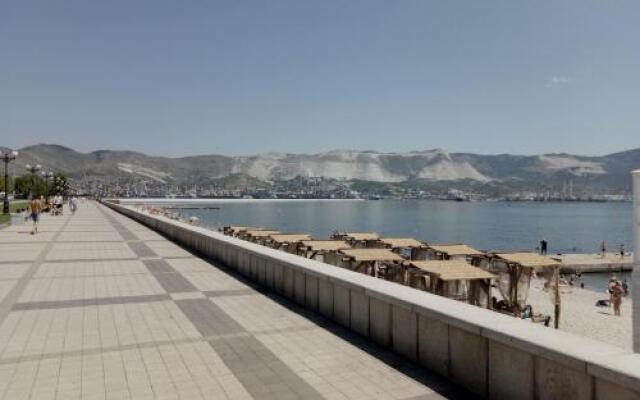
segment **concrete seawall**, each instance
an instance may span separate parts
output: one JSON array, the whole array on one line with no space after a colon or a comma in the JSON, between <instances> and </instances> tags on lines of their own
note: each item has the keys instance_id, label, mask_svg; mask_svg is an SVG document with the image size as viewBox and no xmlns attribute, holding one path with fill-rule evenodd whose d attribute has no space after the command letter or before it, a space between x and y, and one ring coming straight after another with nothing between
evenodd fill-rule
<instances>
[{"instance_id":1,"label":"concrete seawall","mask_svg":"<svg viewBox=\"0 0 640 400\"><path fill-rule=\"evenodd\" d=\"M640 355L596 341L543 327L476 307L269 248L159 216L148 215L129 207L105 202L109 207L142 223L184 246L221 263L254 281L378 343L486 398L499 399L640 399Z\"/></svg>"}]
</instances>

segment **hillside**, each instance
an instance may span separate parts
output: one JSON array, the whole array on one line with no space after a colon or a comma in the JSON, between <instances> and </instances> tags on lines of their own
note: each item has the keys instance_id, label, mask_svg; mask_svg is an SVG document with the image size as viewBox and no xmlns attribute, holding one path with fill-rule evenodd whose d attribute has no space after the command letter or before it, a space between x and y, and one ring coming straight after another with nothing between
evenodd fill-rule
<instances>
[{"instance_id":1,"label":"hillside","mask_svg":"<svg viewBox=\"0 0 640 400\"><path fill-rule=\"evenodd\" d=\"M597 192L617 193L630 191L630 170L640 168L640 149L596 157L565 154L550 154L527 156L505 154L495 155L481 155L466 153L450 153L441 149L400 153L390 153L355 151L333 151L315 154L262 154L245 157L214 155L174 158L149 156L138 152L100 150L89 153L82 153L60 145L40 144L20 149L20 158L13 164L16 171L22 170L27 163L40 164L50 169L65 172L75 180L94 181L146 181L161 184L204 184L227 181L221 178L244 176L254 178L246 180L252 186L262 182L287 180L300 176L349 181L415 184L456 182L456 187L463 186L499 188L534 188L557 187L570 183L576 187L587 188Z\"/></svg>"}]
</instances>

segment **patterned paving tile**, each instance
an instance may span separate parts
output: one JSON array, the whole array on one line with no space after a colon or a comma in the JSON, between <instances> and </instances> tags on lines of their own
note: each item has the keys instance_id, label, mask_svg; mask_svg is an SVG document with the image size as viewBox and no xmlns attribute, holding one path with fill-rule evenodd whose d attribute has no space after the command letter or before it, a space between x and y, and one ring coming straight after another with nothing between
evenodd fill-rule
<instances>
[{"instance_id":1,"label":"patterned paving tile","mask_svg":"<svg viewBox=\"0 0 640 400\"><path fill-rule=\"evenodd\" d=\"M32 261L36 259L41 251L46 247L46 243L0 243L0 262Z\"/></svg>"},{"instance_id":2,"label":"patterned paving tile","mask_svg":"<svg viewBox=\"0 0 640 400\"><path fill-rule=\"evenodd\" d=\"M109 242L97 243L92 242L88 243L55 243L45 260L71 260L75 259L88 260L112 259L127 258L135 258L136 256L132 250L128 247L126 243L120 242Z\"/></svg>"},{"instance_id":3,"label":"patterned paving tile","mask_svg":"<svg viewBox=\"0 0 640 400\"><path fill-rule=\"evenodd\" d=\"M54 400L91 399L137 400L142 399L230 399L249 400L251 396L211 347L205 342L198 343L170 344L154 347L133 348L127 350L30 360L10 364L0 365L0 396L7 399L50 399Z\"/></svg>"},{"instance_id":4,"label":"patterned paving tile","mask_svg":"<svg viewBox=\"0 0 640 400\"><path fill-rule=\"evenodd\" d=\"M171 340L194 339L201 338L201 335L173 301L168 300L143 303L117 304L18 311L12 311L0 326L0 359L65 352L84 351L92 349Z\"/></svg>"},{"instance_id":5,"label":"patterned paving tile","mask_svg":"<svg viewBox=\"0 0 640 400\"><path fill-rule=\"evenodd\" d=\"M32 279L21 294L19 302L51 301L57 301L125 296L135 296L159 294L165 293L163 287L149 274L131 274L133 275L93 276L80 276L60 278L48 278Z\"/></svg>"},{"instance_id":6,"label":"patterned paving tile","mask_svg":"<svg viewBox=\"0 0 640 400\"><path fill-rule=\"evenodd\" d=\"M193 255L179 246L168 241L152 241L146 243L148 247L152 249L158 256L165 257L188 257Z\"/></svg>"},{"instance_id":7,"label":"patterned paving tile","mask_svg":"<svg viewBox=\"0 0 640 400\"><path fill-rule=\"evenodd\" d=\"M65 262L43 263L39 268L34 276L34 279L43 278L59 278L63 277L70 278L74 277L91 276L125 275L128 274L148 274L149 272L141 260L109 260L105 261L99 260L93 260L82 262Z\"/></svg>"},{"instance_id":8,"label":"patterned paving tile","mask_svg":"<svg viewBox=\"0 0 640 400\"><path fill-rule=\"evenodd\" d=\"M0 280L12 279L18 279L23 276L30 266L30 264L26 263L13 263L9 264L0 264Z\"/></svg>"},{"instance_id":9,"label":"patterned paving tile","mask_svg":"<svg viewBox=\"0 0 640 400\"><path fill-rule=\"evenodd\" d=\"M78 232L71 231L67 232L62 232L59 236L57 240L60 242L118 242L123 240L118 233L109 231L105 232Z\"/></svg>"}]
</instances>

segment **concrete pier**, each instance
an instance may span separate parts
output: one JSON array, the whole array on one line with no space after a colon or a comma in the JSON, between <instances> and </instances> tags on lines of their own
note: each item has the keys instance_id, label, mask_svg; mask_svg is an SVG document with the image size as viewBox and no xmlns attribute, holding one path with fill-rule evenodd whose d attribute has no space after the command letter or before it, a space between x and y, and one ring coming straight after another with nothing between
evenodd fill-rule
<instances>
[{"instance_id":1,"label":"concrete pier","mask_svg":"<svg viewBox=\"0 0 640 400\"><path fill-rule=\"evenodd\" d=\"M603 256L600 254L573 254L551 255L552 258L562 260L562 273L571 273L576 272L587 273L591 273L633 271L633 254L627 254L623 257L616 253L607 253Z\"/></svg>"}]
</instances>

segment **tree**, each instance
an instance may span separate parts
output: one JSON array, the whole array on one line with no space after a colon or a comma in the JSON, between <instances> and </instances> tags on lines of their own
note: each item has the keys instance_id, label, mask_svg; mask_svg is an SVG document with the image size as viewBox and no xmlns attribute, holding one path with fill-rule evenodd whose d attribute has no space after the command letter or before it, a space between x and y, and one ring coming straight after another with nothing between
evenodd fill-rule
<instances>
[{"instance_id":1,"label":"tree","mask_svg":"<svg viewBox=\"0 0 640 400\"><path fill-rule=\"evenodd\" d=\"M8 191L10 194L13 190L13 180L11 176L9 176L8 179ZM0 192L4 192L5 188L4 175L0 176Z\"/></svg>"},{"instance_id":2,"label":"tree","mask_svg":"<svg viewBox=\"0 0 640 400\"><path fill-rule=\"evenodd\" d=\"M50 195L60 195L67 196L69 189L69 183L67 178L65 174L61 172L56 172L53 177L50 189Z\"/></svg>"},{"instance_id":3,"label":"tree","mask_svg":"<svg viewBox=\"0 0 640 400\"><path fill-rule=\"evenodd\" d=\"M28 198L31 193L34 197L38 197L46 195L46 185L44 179L40 176L36 174L33 175L29 173L15 178L15 186L16 196L24 198Z\"/></svg>"}]
</instances>

